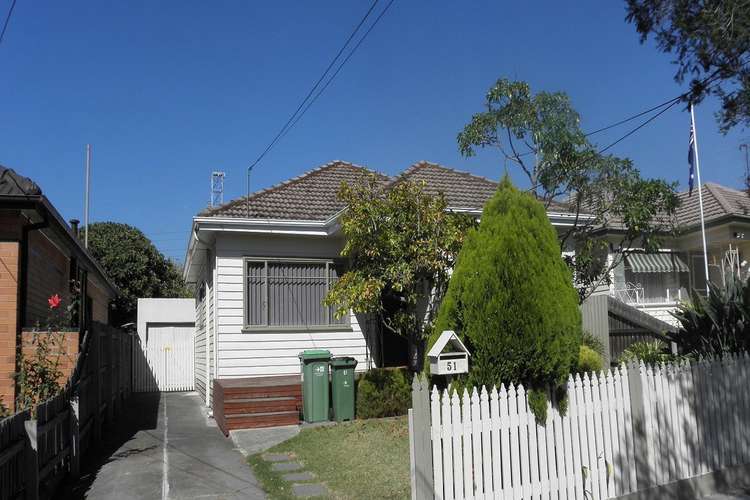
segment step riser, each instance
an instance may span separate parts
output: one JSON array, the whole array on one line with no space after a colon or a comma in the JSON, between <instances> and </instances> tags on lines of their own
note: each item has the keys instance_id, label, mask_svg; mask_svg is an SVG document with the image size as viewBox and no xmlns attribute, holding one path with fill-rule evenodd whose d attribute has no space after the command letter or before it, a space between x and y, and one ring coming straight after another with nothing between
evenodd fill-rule
<instances>
[{"instance_id":1,"label":"step riser","mask_svg":"<svg viewBox=\"0 0 750 500\"><path fill-rule=\"evenodd\" d=\"M299 417L289 416L291 417L276 417L254 418L232 419L227 421L226 426L228 430L245 429L251 428L268 427L291 425L295 425L299 424Z\"/></svg>"},{"instance_id":2,"label":"step riser","mask_svg":"<svg viewBox=\"0 0 750 500\"><path fill-rule=\"evenodd\" d=\"M224 399L228 401L234 399L253 399L279 397L301 397L302 395L301 387L277 388L264 388L260 387L258 388L252 388L236 389L231 392L224 391Z\"/></svg>"},{"instance_id":3,"label":"step riser","mask_svg":"<svg viewBox=\"0 0 750 500\"><path fill-rule=\"evenodd\" d=\"M292 411L298 410L302 404L302 400L293 399L288 401L272 401L265 403L261 401L239 403L225 402L224 406L225 410L225 415L230 415L248 413L262 413L269 412Z\"/></svg>"}]
</instances>

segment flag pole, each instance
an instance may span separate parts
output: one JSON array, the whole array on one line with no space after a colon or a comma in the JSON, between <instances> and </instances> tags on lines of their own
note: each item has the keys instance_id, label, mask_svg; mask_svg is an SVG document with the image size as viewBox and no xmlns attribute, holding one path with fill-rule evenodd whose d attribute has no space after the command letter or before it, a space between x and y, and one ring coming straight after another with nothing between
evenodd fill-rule
<instances>
[{"instance_id":1,"label":"flag pole","mask_svg":"<svg viewBox=\"0 0 750 500\"><path fill-rule=\"evenodd\" d=\"M702 188L700 172L698 149L697 129L696 129L694 113L694 107L692 101L690 103L691 123L693 131L693 151L695 159L696 173L698 185L700 216L702 241L704 260L704 268L706 284L706 291L708 296L709 290L709 275L708 262L707 247L705 229L704 214L702 194Z\"/></svg>"}]
</instances>

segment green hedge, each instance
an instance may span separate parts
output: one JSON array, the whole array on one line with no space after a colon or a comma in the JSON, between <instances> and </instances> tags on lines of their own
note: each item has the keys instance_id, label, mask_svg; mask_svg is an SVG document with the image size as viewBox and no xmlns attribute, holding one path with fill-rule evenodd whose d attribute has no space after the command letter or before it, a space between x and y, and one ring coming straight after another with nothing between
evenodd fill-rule
<instances>
[{"instance_id":1,"label":"green hedge","mask_svg":"<svg viewBox=\"0 0 750 500\"><path fill-rule=\"evenodd\" d=\"M405 368L381 368L368 371L360 376L357 383L356 410L357 417L363 419L387 417L405 415L411 405L411 373Z\"/></svg>"}]
</instances>

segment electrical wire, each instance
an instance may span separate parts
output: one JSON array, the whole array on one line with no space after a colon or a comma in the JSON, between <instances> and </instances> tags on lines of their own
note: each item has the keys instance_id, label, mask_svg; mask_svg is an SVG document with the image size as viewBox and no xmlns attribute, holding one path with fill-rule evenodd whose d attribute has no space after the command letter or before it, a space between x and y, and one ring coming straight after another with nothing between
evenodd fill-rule
<instances>
[{"instance_id":1,"label":"electrical wire","mask_svg":"<svg viewBox=\"0 0 750 500\"><path fill-rule=\"evenodd\" d=\"M0 33L0 44L2 44L3 39L9 24L14 8L16 4L16 0L12 0L11 5L7 14L3 27L2 31Z\"/></svg>"},{"instance_id":2,"label":"electrical wire","mask_svg":"<svg viewBox=\"0 0 750 500\"><path fill-rule=\"evenodd\" d=\"M375 0L363 17L356 26L336 55L331 61L326 69L310 90L308 93L265 149L251 165L248 169L251 169L261 161L265 156L276 144L286 132L292 123L336 63L354 37L370 15L376 6L379 0Z\"/></svg>"},{"instance_id":3,"label":"electrical wire","mask_svg":"<svg viewBox=\"0 0 750 500\"><path fill-rule=\"evenodd\" d=\"M602 149L597 152L601 154L608 150L620 142L633 134L667 111L675 105L681 101L679 100L674 100L671 104L649 118L619 138Z\"/></svg>"},{"instance_id":4,"label":"electrical wire","mask_svg":"<svg viewBox=\"0 0 750 500\"><path fill-rule=\"evenodd\" d=\"M343 61L327 82L306 106L302 112L294 121L290 127L282 134L282 138L295 126L313 104L328 87L344 66L357 50L372 30L388 10L395 0L391 0L386 6L363 36Z\"/></svg>"},{"instance_id":5,"label":"electrical wire","mask_svg":"<svg viewBox=\"0 0 750 500\"><path fill-rule=\"evenodd\" d=\"M667 105L670 105L675 103L683 98L685 94L681 94L683 95L678 96L653 107L621 120L612 124L595 130L584 134L585 138L607 130L611 129L640 117L663 107Z\"/></svg>"}]
</instances>

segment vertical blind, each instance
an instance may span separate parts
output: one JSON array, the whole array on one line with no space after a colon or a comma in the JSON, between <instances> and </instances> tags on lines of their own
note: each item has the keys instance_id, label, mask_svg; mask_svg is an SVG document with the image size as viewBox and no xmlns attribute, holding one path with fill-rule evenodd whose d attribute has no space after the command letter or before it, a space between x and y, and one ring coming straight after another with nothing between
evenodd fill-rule
<instances>
[{"instance_id":1,"label":"vertical blind","mask_svg":"<svg viewBox=\"0 0 750 500\"><path fill-rule=\"evenodd\" d=\"M332 262L298 262L294 261L250 260L246 262L246 326L290 327L299 326L326 326L348 324L348 318L336 319L333 314L333 308L324 306L323 302L328 290L338 277L335 267Z\"/></svg>"}]
</instances>

